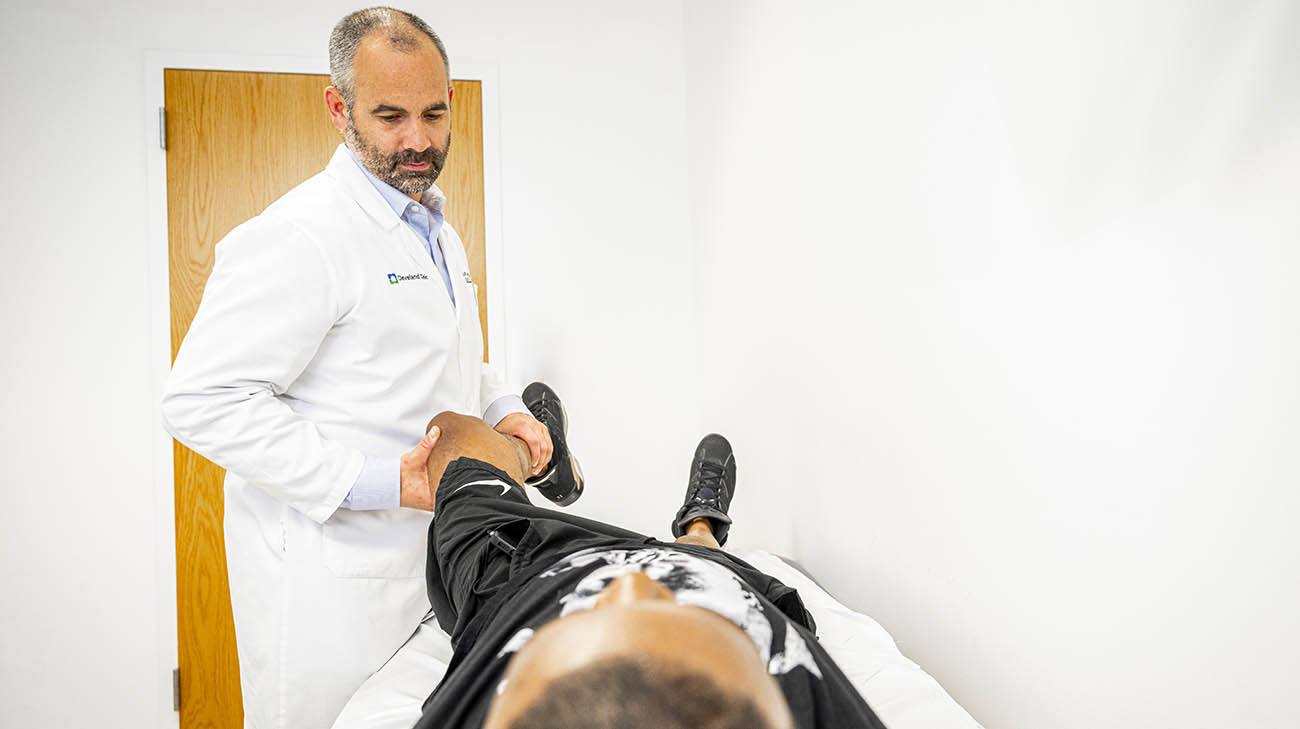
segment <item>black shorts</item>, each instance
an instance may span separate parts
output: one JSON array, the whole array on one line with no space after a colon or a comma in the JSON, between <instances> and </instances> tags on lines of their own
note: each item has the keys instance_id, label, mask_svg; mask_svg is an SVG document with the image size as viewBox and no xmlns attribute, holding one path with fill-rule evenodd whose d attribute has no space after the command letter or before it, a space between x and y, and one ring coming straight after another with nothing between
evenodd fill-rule
<instances>
[{"instance_id":1,"label":"black shorts","mask_svg":"<svg viewBox=\"0 0 1300 729\"><path fill-rule=\"evenodd\" d=\"M661 543L656 539L605 523L531 505L523 487L500 469L477 460L462 457L447 465L436 494L434 518L429 533L426 576L429 599L441 626L451 637L453 649L464 640L472 641L505 601L524 583L568 554L592 548L632 548ZM673 545L730 568L795 621L814 631L814 623L794 590L723 551L690 545Z\"/></svg>"},{"instance_id":2,"label":"black shorts","mask_svg":"<svg viewBox=\"0 0 1300 729\"><path fill-rule=\"evenodd\" d=\"M434 517L429 533L426 575L429 598L442 628L451 636L454 647L476 617L515 580L545 568L565 555L589 547L639 546L655 540L611 525L531 505L523 487L498 468L477 460L461 457L447 466L436 492Z\"/></svg>"}]
</instances>

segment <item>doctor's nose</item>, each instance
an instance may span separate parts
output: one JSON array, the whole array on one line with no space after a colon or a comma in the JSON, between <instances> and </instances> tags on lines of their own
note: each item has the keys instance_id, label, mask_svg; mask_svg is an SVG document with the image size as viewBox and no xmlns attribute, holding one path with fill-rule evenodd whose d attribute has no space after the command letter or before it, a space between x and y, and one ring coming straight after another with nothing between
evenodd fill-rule
<instances>
[{"instance_id":1,"label":"doctor's nose","mask_svg":"<svg viewBox=\"0 0 1300 729\"><path fill-rule=\"evenodd\" d=\"M433 135L418 122L409 122L403 126L402 134L399 139L401 149L422 153L433 146Z\"/></svg>"}]
</instances>

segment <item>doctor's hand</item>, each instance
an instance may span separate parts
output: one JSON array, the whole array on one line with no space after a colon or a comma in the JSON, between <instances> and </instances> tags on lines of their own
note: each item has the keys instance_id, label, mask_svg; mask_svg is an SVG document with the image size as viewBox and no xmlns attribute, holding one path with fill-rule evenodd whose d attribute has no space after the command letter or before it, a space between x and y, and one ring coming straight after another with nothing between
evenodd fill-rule
<instances>
[{"instance_id":1,"label":"doctor's hand","mask_svg":"<svg viewBox=\"0 0 1300 729\"><path fill-rule=\"evenodd\" d=\"M434 497L428 474L428 459L440 435L440 429L434 425L416 447L401 456L399 461L400 483L400 507L434 511Z\"/></svg>"},{"instance_id":2,"label":"doctor's hand","mask_svg":"<svg viewBox=\"0 0 1300 729\"><path fill-rule=\"evenodd\" d=\"M498 432L516 437L525 442L529 449L531 459L529 476L535 476L550 463L553 451L553 445L548 428L529 414L521 413L512 413L501 420L494 428Z\"/></svg>"}]
</instances>

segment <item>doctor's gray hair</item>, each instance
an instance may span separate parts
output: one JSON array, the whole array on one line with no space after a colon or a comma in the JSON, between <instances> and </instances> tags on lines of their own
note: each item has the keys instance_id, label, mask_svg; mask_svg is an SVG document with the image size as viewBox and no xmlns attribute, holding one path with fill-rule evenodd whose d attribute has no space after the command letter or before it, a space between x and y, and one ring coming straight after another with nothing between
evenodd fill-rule
<instances>
[{"instance_id":1,"label":"doctor's gray hair","mask_svg":"<svg viewBox=\"0 0 1300 729\"><path fill-rule=\"evenodd\" d=\"M419 45L419 37L413 31L421 33L434 43L441 57L450 80L450 68L447 52L442 41L427 23L414 14L388 7L373 7L347 14L334 28L329 39L330 82L337 88L344 99L350 114L355 99L354 66L355 57L360 44L365 36L374 30L382 30L393 47L404 52L415 51Z\"/></svg>"}]
</instances>

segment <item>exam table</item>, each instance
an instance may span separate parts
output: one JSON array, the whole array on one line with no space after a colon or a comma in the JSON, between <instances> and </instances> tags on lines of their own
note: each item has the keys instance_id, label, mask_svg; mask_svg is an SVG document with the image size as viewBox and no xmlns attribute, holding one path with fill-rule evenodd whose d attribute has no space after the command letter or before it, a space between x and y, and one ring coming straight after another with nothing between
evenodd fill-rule
<instances>
[{"instance_id":1,"label":"exam table","mask_svg":"<svg viewBox=\"0 0 1300 729\"><path fill-rule=\"evenodd\" d=\"M775 555L761 550L747 550L734 553L760 570L797 589L806 607L813 614L821 643L889 729L980 729L980 725L928 674L901 654L889 633L870 617L847 609L802 572ZM333 725L333 729L409 729L421 715L421 707L445 671L452 652L448 636L440 629L432 616L419 626L403 647L357 690Z\"/></svg>"}]
</instances>

